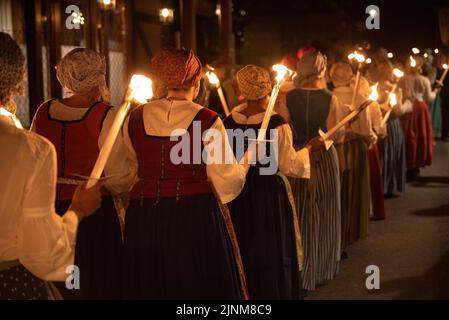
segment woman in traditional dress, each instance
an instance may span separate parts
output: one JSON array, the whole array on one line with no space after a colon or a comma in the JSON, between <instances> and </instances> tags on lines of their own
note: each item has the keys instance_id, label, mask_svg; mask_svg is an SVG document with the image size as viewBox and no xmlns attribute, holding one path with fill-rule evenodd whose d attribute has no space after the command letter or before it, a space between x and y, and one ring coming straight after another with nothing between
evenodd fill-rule
<instances>
[{"instance_id":1,"label":"woman in traditional dress","mask_svg":"<svg viewBox=\"0 0 449 320\"><path fill-rule=\"evenodd\" d=\"M61 214L66 210L75 189L75 184L83 177L89 176L95 163L109 128L114 118L115 110L107 103L110 98L105 79L106 73L105 59L101 54L85 48L77 48L67 54L56 67L57 77L62 86L73 94L67 98L50 100L40 105L33 122L31 129L50 140L56 148L58 159L58 185L56 203L56 211ZM113 196L128 190L133 181L126 159L116 157L113 168L109 160L106 170L109 177L105 180L103 191L103 203L99 210L80 225L78 232L75 263L80 268L80 290L61 290L65 298L88 299L121 299L121 269L122 235L120 220L115 207ZM62 283L60 287L66 287Z\"/></svg>"},{"instance_id":2,"label":"woman in traditional dress","mask_svg":"<svg viewBox=\"0 0 449 320\"><path fill-rule=\"evenodd\" d=\"M402 88L405 99L409 99L413 104L413 111L405 115L401 118L406 140L406 151L407 173L408 178L415 178L419 173L420 168L431 165L433 152L433 136L428 104L434 100L436 96L436 92L432 91L429 79L421 75L421 71L423 60L420 56L415 56L408 59L406 73L400 81L400 87Z\"/></svg>"},{"instance_id":3,"label":"woman in traditional dress","mask_svg":"<svg viewBox=\"0 0 449 320\"><path fill-rule=\"evenodd\" d=\"M366 237L370 210L370 199L371 191L370 184L368 152L369 146L376 142L377 137L371 128L371 120L368 108L364 109L346 128L343 141L336 141L336 147L339 158L341 185L342 240L341 243L343 256L347 256L345 250L348 245L358 240ZM330 77L334 86L333 95L338 98L338 106L345 114L349 114L351 110L350 106L352 102L352 98L355 88L354 74L350 65L346 63L339 62L332 66L330 72ZM356 97L354 109L356 109L367 99L359 93Z\"/></svg>"},{"instance_id":4,"label":"woman in traditional dress","mask_svg":"<svg viewBox=\"0 0 449 320\"><path fill-rule=\"evenodd\" d=\"M406 113L411 111L412 106L409 100L402 101L402 91L398 86L395 91L397 104L393 108L393 110L386 124L386 137L378 142L383 180L384 193L386 197L391 197L396 195L397 193L405 191L406 166L405 149L405 141L403 129L399 118ZM380 62L381 63L374 63L367 71L367 77L373 83L378 83L379 98L378 100L384 115L391 107L389 102L388 95L393 87L392 77L393 77L392 69Z\"/></svg>"},{"instance_id":5,"label":"woman in traditional dress","mask_svg":"<svg viewBox=\"0 0 449 320\"><path fill-rule=\"evenodd\" d=\"M386 128L381 125L382 119L382 113L378 102L374 101L370 105L368 109L371 122L371 128L378 138L376 142L370 145L369 153L371 196L371 220L384 220L386 217L384 197L383 179L378 147L378 142L386 136ZM363 77L361 77L360 84L360 90L363 97L368 100L371 90L369 82Z\"/></svg>"},{"instance_id":6,"label":"woman in traditional dress","mask_svg":"<svg viewBox=\"0 0 449 320\"><path fill-rule=\"evenodd\" d=\"M340 196L340 183L338 159L335 148L331 147L328 151L323 150L316 153L311 157L311 179L292 179L292 187L301 221L302 241L304 250L303 287L307 290L314 290L317 285L333 278L339 271L341 227ZM304 54L298 63L298 73L294 80L296 88L286 94L286 103L293 128L294 143L295 149L301 149L313 138L317 136L320 128L324 131L331 128L344 117L338 106L338 99L323 87L326 68L326 57L318 52L311 51ZM335 138L344 133L344 129L340 129Z\"/></svg>"},{"instance_id":7,"label":"woman in traditional dress","mask_svg":"<svg viewBox=\"0 0 449 320\"><path fill-rule=\"evenodd\" d=\"M0 300L16 300L57 298L49 295L50 284L41 281L65 281L68 276L65 269L73 264L74 256L74 248L78 223L97 209L100 205L101 199L99 185L87 190L79 186L73 196L69 209L60 217L54 212L54 206L56 183L56 157L54 147L45 139L34 133L15 127L9 118L0 113L0 174L2 181L0 185ZM6 109L13 113L15 108L13 97L22 93L22 84L25 73L25 59L19 47L7 33L0 33L0 109Z\"/></svg>"},{"instance_id":8,"label":"woman in traditional dress","mask_svg":"<svg viewBox=\"0 0 449 320\"><path fill-rule=\"evenodd\" d=\"M322 144L317 138L313 143L298 151L293 148L291 128L281 116L275 113L270 118L266 139L276 140L266 145L267 152L248 172L244 189L238 197L229 204L244 263L250 297L257 300L264 299L302 299L302 286L300 274L300 265L302 257L298 218L288 180L283 175L306 179L310 178L309 150L319 148ZM224 120L237 160L240 152L248 148L251 132L255 140L264 117L271 89L270 75L265 69L252 65L248 65L236 73L240 91L248 102L233 109L230 116ZM269 170L270 166L275 166L275 169Z\"/></svg>"},{"instance_id":9,"label":"woman in traditional dress","mask_svg":"<svg viewBox=\"0 0 449 320\"><path fill-rule=\"evenodd\" d=\"M138 180L131 192L129 206L126 213L124 267L125 298L148 299L240 299L244 288L244 274L230 220L223 205L219 211L219 204L225 204L235 199L243 188L249 165L237 163L228 142L226 131L217 113L192 102L198 94L201 71L201 63L192 51L166 49L155 55L151 61L157 86L156 99L133 111L125 122L123 129L124 140L127 148L121 153L132 160L134 167L138 167Z\"/></svg>"}]
</instances>

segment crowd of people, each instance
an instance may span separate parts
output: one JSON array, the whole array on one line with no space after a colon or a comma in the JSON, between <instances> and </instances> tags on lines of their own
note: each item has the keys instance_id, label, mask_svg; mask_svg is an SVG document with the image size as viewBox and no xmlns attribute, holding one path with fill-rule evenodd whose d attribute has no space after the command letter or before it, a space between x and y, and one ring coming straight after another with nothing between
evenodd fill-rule
<instances>
[{"instance_id":1,"label":"crowd of people","mask_svg":"<svg viewBox=\"0 0 449 320\"><path fill-rule=\"evenodd\" d=\"M348 246L368 236L368 221L386 219L384 198L404 192L406 178L413 179L419 174L419 169L431 165L435 133L441 129L441 84L436 81L438 70L419 54L413 54L401 65L394 66L383 49L370 54L371 63L352 63L346 59L329 64L326 54L309 45L280 61L290 70L283 81L272 113L266 117L274 80L268 69L251 64L241 68L221 82L230 112L223 108L215 87L209 84L206 74L207 69L191 50L162 49L151 60L154 97L143 105L134 106L125 119L106 164L103 175L93 188L86 188L85 180L90 175L119 107L109 105L110 93L106 83L106 62L102 54L86 48L73 49L55 66L58 80L71 94L67 97L43 102L35 114L30 130L19 128L14 123L14 96L20 95L25 70L23 53L9 35L0 32L0 105L4 111L0 117L1 175L0 210L0 299L302 299L305 294L337 276ZM256 139L265 117L268 123L264 139ZM338 126L354 109L357 115L344 126ZM396 66L406 73L400 80L392 72ZM318 133L328 132L338 127L327 140ZM379 98L370 97L375 87ZM79 286L67 286L70 281L78 282ZM79 273L66 270L73 265ZM202 157L197 157L195 149L201 150Z\"/></svg>"}]
</instances>

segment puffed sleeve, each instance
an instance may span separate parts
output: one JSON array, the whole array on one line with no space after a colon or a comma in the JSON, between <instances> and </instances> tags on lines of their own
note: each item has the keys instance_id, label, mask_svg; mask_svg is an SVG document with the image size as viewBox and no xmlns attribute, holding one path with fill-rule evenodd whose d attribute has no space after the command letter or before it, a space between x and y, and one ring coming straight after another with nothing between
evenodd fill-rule
<instances>
[{"instance_id":1,"label":"puffed sleeve","mask_svg":"<svg viewBox=\"0 0 449 320\"><path fill-rule=\"evenodd\" d=\"M228 203L235 199L240 193L244 186L247 171L250 167L239 164L235 158L233 151L230 146L227 133L223 124L222 120L218 118L208 131L204 139L204 148L208 150L206 162L207 164L207 173L208 177L215 188L222 203Z\"/></svg>"},{"instance_id":2,"label":"puffed sleeve","mask_svg":"<svg viewBox=\"0 0 449 320\"><path fill-rule=\"evenodd\" d=\"M78 221L76 214L70 210L61 217L55 213L54 205L55 201L56 177L56 156L54 148L49 143L38 146L39 154L35 159L37 163L31 172L25 187L23 202L23 213L19 225L17 237L18 243L19 260L27 269L40 278L49 281L64 281L67 277L66 268L74 263L74 250Z\"/></svg>"},{"instance_id":3,"label":"puffed sleeve","mask_svg":"<svg viewBox=\"0 0 449 320\"><path fill-rule=\"evenodd\" d=\"M105 182L105 186L112 194L116 195L130 191L137 179L137 159L128 135L128 126L129 116L125 121L123 128L119 133L105 167L106 176L109 177ZM103 126L99 138L99 148L101 148L117 112L117 108L114 108L109 111L103 123Z\"/></svg>"},{"instance_id":4,"label":"puffed sleeve","mask_svg":"<svg viewBox=\"0 0 449 320\"><path fill-rule=\"evenodd\" d=\"M293 177L298 178L310 179L310 164L309 151L305 148L296 151L293 146L292 130L288 124L284 124L277 128L278 134L278 153L279 169L282 174Z\"/></svg>"}]
</instances>

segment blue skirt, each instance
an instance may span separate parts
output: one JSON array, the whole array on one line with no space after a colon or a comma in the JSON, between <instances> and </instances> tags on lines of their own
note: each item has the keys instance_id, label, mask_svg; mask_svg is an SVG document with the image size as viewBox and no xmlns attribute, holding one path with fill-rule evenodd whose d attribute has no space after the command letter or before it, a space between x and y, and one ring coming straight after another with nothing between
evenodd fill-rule
<instances>
[{"instance_id":1,"label":"blue skirt","mask_svg":"<svg viewBox=\"0 0 449 320\"><path fill-rule=\"evenodd\" d=\"M55 284L64 299L86 299L90 300L101 299L121 299L122 295L121 286L122 282L121 278L122 254L123 247L121 227L116 211L114 203L111 197L103 197L101 207L95 213L81 221L78 227L77 240L75 252L75 265L79 268L80 274L80 289L67 290L65 282ZM64 214L70 205L70 201L61 201L57 206L57 213Z\"/></svg>"},{"instance_id":2,"label":"blue skirt","mask_svg":"<svg viewBox=\"0 0 449 320\"><path fill-rule=\"evenodd\" d=\"M285 183L279 175L259 175L257 167L252 167L247 175L245 186L241 193L229 206L242 257L250 299L261 300L281 300L302 299L303 295L296 239L292 204L290 203Z\"/></svg>"},{"instance_id":3,"label":"blue skirt","mask_svg":"<svg viewBox=\"0 0 449 320\"><path fill-rule=\"evenodd\" d=\"M228 236L225 224L216 200L212 194L181 197L178 201L174 198L163 198L155 205L155 199L132 200L126 214L125 229L124 264L124 298L131 299L174 300L209 299L240 299L241 297L237 271L230 240Z\"/></svg>"}]
</instances>

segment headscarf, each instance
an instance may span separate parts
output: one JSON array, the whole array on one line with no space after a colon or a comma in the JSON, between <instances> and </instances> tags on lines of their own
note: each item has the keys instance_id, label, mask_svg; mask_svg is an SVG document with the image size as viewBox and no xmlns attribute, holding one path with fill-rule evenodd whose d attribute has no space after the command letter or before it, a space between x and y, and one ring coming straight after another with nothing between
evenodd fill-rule
<instances>
[{"instance_id":1,"label":"headscarf","mask_svg":"<svg viewBox=\"0 0 449 320\"><path fill-rule=\"evenodd\" d=\"M341 62L340 62L333 64L330 70L330 78L335 87L349 86L350 83L354 75L351 66L347 63Z\"/></svg>"},{"instance_id":2,"label":"headscarf","mask_svg":"<svg viewBox=\"0 0 449 320\"><path fill-rule=\"evenodd\" d=\"M77 48L72 50L62 58L60 62L56 66L56 74L60 84L74 94L85 95L89 93L94 88L98 87L103 100L106 102L110 102L110 92L106 83L106 63L105 58L102 54L86 48Z\"/></svg>"},{"instance_id":3,"label":"headscarf","mask_svg":"<svg viewBox=\"0 0 449 320\"><path fill-rule=\"evenodd\" d=\"M374 62L370 64L366 72L366 76L369 81L374 83L379 82L383 82L391 80L392 76L393 68L393 66L390 61L386 60L380 61L375 60Z\"/></svg>"},{"instance_id":4,"label":"headscarf","mask_svg":"<svg viewBox=\"0 0 449 320\"><path fill-rule=\"evenodd\" d=\"M23 82L25 75L25 58L20 48L10 35L6 33L0 32L0 102L10 113L15 113L16 106L12 98L15 96L22 95L24 91Z\"/></svg>"},{"instance_id":5,"label":"headscarf","mask_svg":"<svg viewBox=\"0 0 449 320\"><path fill-rule=\"evenodd\" d=\"M317 79L321 79L325 76L327 61L327 57L320 52L310 51L305 53L303 57L299 61L297 65L297 75L294 80L296 86L300 87Z\"/></svg>"},{"instance_id":6,"label":"headscarf","mask_svg":"<svg viewBox=\"0 0 449 320\"><path fill-rule=\"evenodd\" d=\"M202 65L198 57L194 54L192 50L188 51L184 49L163 49L152 58L151 63L156 83L157 84L156 97L160 98L164 97L169 89L187 89L196 85L200 81L202 69Z\"/></svg>"},{"instance_id":7,"label":"headscarf","mask_svg":"<svg viewBox=\"0 0 449 320\"><path fill-rule=\"evenodd\" d=\"M311 52L318 52L313 46L307 45L298 50L297 55L298 60L301 60L306 53Z\"/></svg>"},{"instance_id":8,"label":"headscarf","mask_svg":"<svg viewBox=\"0 0 449 320\"><path fill-rule=\"evenodd\" d=\"M258 100L270 94L272 88L271 83L270 76L267 70L257 66L253 65L248 65L238 71L236 76L239 87L240 92L249 100Z\"/></svg>"}]
</instances>

